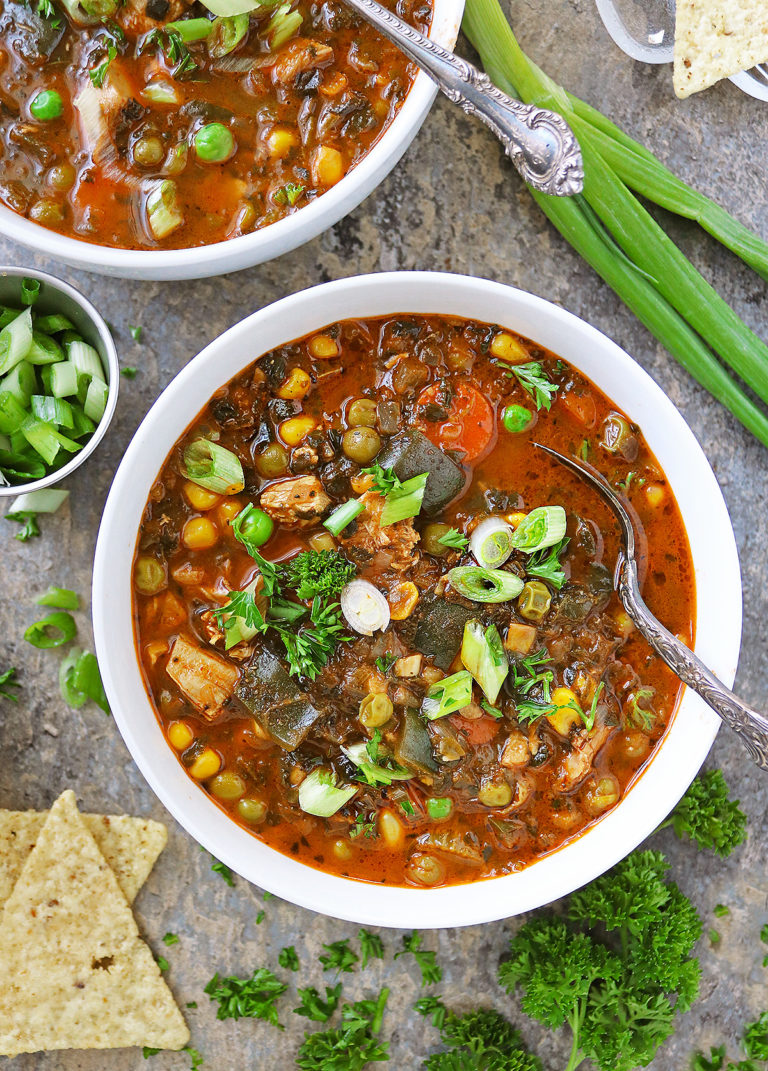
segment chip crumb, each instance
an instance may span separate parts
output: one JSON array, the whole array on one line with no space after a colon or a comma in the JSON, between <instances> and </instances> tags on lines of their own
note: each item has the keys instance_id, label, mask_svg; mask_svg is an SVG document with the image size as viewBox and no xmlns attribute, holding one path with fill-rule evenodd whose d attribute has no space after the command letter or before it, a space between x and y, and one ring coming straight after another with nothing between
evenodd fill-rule
<instances>
[{"instance_id":1,"label":"chip crumb","mask_svg":"<svg viewBox=\"0 0 768 1071\"><path fill-rule=\"evenodd\" d=\"M676 15L673 80L675 92L681 99L707 88L722 79L746 70L768 59L768 4L763 0L677 0Z\"/></svg>"}]
</instances>

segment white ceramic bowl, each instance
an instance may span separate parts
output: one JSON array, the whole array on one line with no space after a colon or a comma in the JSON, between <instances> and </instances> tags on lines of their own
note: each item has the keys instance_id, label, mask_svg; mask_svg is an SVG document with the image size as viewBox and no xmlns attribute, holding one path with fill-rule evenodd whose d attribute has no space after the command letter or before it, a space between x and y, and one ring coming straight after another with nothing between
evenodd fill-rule
<instances>
[{"instance_id":1,"label":"white ceramic bowl","mask_svg":"<svg viewBox=\"0 0 768 1071\"><path fill-rule=\"evenodd\" d=\"M256 265L286 253L316 237L358 206L390 172L413 140L433 102L438 88L425 73L419 72L396 117L366 156L336 185L299 211L263 229L228 241L192 248L172 250L126 250L85 242L57 233L19 215L0 204L0 234L74 267L110 276L148 280L192 279L220 275ZM457 40L465 0L434 0L430 38L451 50Z\"/></svg>"},{"instance_id":2,"label":"white ceramic bowl","mask_svg":"<svg viewBox=\"0 0 768 1071\"><path fill-rule=\"evenodd\" d=\"M539 298L498 283L448 274L403 272L350 278L309 289L264 308L221 335L185 367L154 404L128 448L113 483L98 538L93 585L93 615L98 657L114 716L133 757L162 802L197 841L242 876L282 898L322 913L366 924L426 928L475 924L510 916L551 902L598 876L637 846L668 814L692 780L708 752L719 727L719 720L694 693L686 692L670 728L646 771L619 805L572 843L519 873L466 885L424 890L367 885L318 871L275 851L235 824L188 776L165 739L147 695L135 656L131 596L131 569L140 517L162 461L213 393L253 361L257 355L341 319L401 313L449 314L504 325L554 351L576 366L636 421L667 475L683 515L693 554L697 590L696 653L729 686L737 668L741 626L741 589L737 552L726 507L710 467L687 424L657 385L623 350L584 321Z\"/></svg>"}]
</instances>

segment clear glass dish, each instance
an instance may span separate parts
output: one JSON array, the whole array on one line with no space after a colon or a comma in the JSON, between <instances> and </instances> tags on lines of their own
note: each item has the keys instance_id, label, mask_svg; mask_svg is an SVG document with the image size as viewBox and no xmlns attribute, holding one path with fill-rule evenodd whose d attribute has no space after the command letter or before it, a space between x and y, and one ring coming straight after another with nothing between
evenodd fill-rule
<instances>
[{"instance_id":1,"label":"clear glass dish","mask_svg":"<svg viewBox=\"0 0 768 1071\"><path fill-rule=\"evenodd\" d=\"M668 63L673 61L674 36L675 0L595 0L598 11L608 32L616 44L633 59L648 63ZM746 93L758 99L768 101L768 64L733 76L730 80Z\"/></svg>"}]
</instances>

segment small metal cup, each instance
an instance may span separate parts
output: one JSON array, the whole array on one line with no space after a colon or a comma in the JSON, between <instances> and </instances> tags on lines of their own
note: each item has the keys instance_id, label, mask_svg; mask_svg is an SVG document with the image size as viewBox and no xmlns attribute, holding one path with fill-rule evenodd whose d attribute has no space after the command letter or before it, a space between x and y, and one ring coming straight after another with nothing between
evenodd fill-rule
<instances>
[{"instance_id":1,"label":"small metal cup","mask_svg":"<svg viewBox=\"0 0 768 1071\"><path fill-rule=\"evenodd\" d=\"M68 317L85 340L97 350L102 360L107 376L108 395L106 409L92 437L71 459L67 464L39 479L22 484L0 485L0 498L23 494L59 483L77 469L94 451L106 433L116 408L119 384L119 367L116 349L107 324L91 303L77 290L69 284L50 275L33 269L4 266L0 268L0 305L20 307L21 279L26 278L40 281L40 293L33 310L45 314L59 313Z\"/></svg>"}]
</instances>

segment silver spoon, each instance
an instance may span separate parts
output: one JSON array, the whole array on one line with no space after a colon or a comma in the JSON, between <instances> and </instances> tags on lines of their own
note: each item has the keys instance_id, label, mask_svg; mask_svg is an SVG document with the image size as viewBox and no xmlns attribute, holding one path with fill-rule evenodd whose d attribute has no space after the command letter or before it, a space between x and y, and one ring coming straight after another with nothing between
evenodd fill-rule
<instances>
[{"instance_id":1,"label":"silver spoon","mask_svg":"<svg viewBox=\"0 0 768 1071\"><path fill-rule=\"evenodd\" d=\"M526 183L539 192L561 196L570 196L581 192L583 187L583 163L577 140L565 120L554 112L525 104L506 95L482 72L467 61L455 55L401 20L374 0L345 0L351 7L396 45L415 63L430 76L444 94L467 114L476 116L490 127L505 147L506 152Z\"/></svg>"},{"instance_id":2,"label":"silver spoon","mask_svg":"<svg viewBox=\"0 0 768 1071\"><path fill-rule=\"evenodd\" d=\"M628 614L640 633L680 680L698 694L740 738L753 760L763 769L768 770L768 720L764 715L745 704L713 674L689 648L666 629L649 610L640 593L637 570L634 526L629 513L613 489L599 472L540 443L534 443L536 447L549 455L589 484L611 508L619 521L622 533L622 547L617 560L614 581L616 590Z\"/></svg>"}]
</instances>

